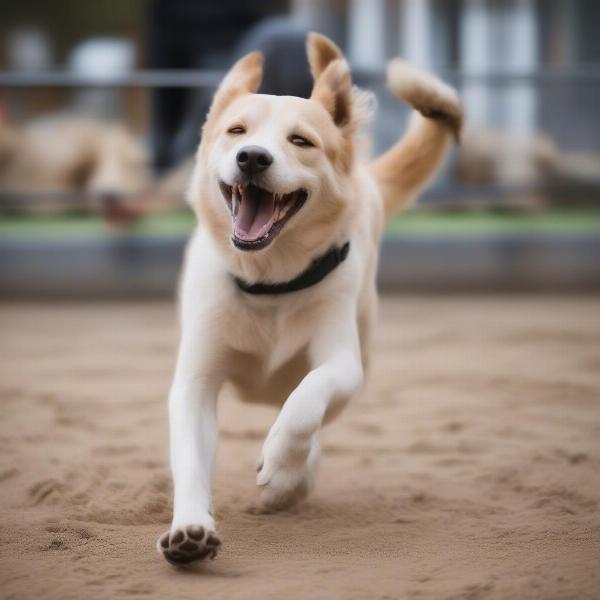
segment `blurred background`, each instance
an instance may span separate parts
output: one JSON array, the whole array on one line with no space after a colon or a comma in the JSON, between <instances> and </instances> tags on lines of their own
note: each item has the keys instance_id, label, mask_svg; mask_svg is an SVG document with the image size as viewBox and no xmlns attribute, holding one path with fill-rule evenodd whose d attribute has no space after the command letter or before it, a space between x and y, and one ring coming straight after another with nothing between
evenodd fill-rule
<instances>
[{"instance_id":1,"label":"blurred background","mask_svg":"<svg viewBox=\"0 0 600 600\"><path fill-rule=\"evenodd\" d=\"M356 83L377 92L378 110L368 138L371 154L382 151L401 137L409 111L384 88L385 61L397 55L434 72L459 89L466 105L467 126L461 143L415 207L389 224L382 250L380 287L431 292L516 290L562 292L600 289L600 38L597 34L600 4L592 0L263 0L253 2L188 0L109 0L95 3L21 0L0 2L0 297L37 298L172 297L185 241L195 222L183 199L200 130L215 86L235 58L258 47L267 57L263 92L309 96L311 83L304 53L305 31L320 31L335 40L349 57Z\"/></svg>"}]
</instances>

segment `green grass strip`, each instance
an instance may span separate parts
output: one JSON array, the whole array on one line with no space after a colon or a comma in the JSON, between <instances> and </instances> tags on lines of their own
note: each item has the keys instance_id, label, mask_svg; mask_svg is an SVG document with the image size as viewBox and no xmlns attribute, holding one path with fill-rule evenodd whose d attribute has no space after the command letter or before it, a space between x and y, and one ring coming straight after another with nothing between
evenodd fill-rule
<instances>
[{"instance_id":1,"label":"green grass strip","mask_svg":"<svg viewBox=\"0 0 600 600\"><path fill-rule=\"evenodd\" d=\"M580 234L600 233L600 208L580 208L576 209L551 209L542 212L520 213L465 212L444 212L410 211L392 220L386 228L386 236L391 237L446 236L476 236L490 234L525 234L529 233ZM29 239L83 237L110 237L124 234L107 227L100 217L92 215L56 215L0 216L0 237L8 237ZM150 237L186 236L193 230L195 219L190 212L178 211L165 213L144 219L126 231L127 235Z\"/></svg>"}]
</instances>

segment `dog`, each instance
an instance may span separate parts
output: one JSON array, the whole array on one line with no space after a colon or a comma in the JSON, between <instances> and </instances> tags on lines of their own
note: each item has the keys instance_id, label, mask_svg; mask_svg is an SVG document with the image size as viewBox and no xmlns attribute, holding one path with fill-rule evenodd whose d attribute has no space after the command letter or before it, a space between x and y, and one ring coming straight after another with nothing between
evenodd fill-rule
<instances>
[{"instance_id":1,"label":"dog","mask_svg":"<svg viewBox=\"0 0 600 600\"><path fill-rule=\"evenodd\" d=\"M377 310L376 274L379 246L385 219L406 207L435 172L462 126L462 105L454 89L396 59L389 64L388 79L393 92L416 109L402 141L374 160L363 165L357 158L357 136L371 104L366 93L353 88L349 68L339 48L326 37L312 32L307 39L307 54L314 85L310 99L257 94L262 72L262 56L257 51L244 56L230 69L217 90L203 130L187 197L197 216L198 226L187 247L180 290L181 339L169 401L171 467L174 483L174 508L171 528L157 539L157 549L168 562L178 565L215 556L220 546L211 506L211 476L218 437L217 400L222 387L228 383L245 402L271 404L281 408L264 442L256 476L260 505L266 512L285 508L304 498L313 486L319 455L319 433L361 389L369 361L369 344Z\"/></svg>"},{"instance_id":2,"label":"dog","mask_svg":"<svg viewBox=\"0 0 600 600\"><path fill-rule=\"evenodd\" d=\"M0 193L16 194L25 196L38 193L63 194L67 192L77 192L83 195L77 209L94 209L93 198L105 201L139 194L151 184L151 176L144 147L132 133L120 124L81 116L51 115L23 125L0 122ZM61 209L60 203L54 200L44 204L48 210Z\"/></svg>"}]
</instances>

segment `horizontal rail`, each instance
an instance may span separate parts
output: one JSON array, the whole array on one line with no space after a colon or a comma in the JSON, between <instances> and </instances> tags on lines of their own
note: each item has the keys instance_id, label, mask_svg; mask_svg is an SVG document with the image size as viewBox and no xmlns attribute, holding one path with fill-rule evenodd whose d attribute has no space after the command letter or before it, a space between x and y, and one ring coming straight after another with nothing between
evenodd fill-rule
<instances>
[{"instance_id":1,"label":"horizontal rail","mask_svg":"<svg viewBox=\"0 0 600 600\"><path fill-rule=\"evenodd\" d=\"M163 70L159 71L149 70L143 70L119 75L84 75L63 71L26 72L0 71L0 86L13 87L97 87L104 88L167 87L213 87L217 85L223 76L223 72L216 70Z\"/></svg>"},{"instance_id":2,"label":"horizontal rail","mask_svg":"<svg viewBox=\"0 0 600 600\"><path fill-rule=\"evenodd\" d=\"M117 75L85 75L64 71L21 72L5 70L0 72L0 86L20 88L43 87L59 87L76 88L80 87L125 88L147 87L151 88L172 87L214 87L221 79L224 73L220 70L139 70ZM441 77L460 83L481 83L489 85L500 85L520 83L551 84L575 83L580 84L600 84L600 64L570 69L545 69L530 71L500 71L472 72L450 69L434 69ZM355 68L354 73L356 80L369 81L383 81L385 72L380 69Z\"/></svg>"},{"instance_id":3,"label":"horizontal rail","mask_svg":"<svg viewBox=\"0 0 600 600\"><path fill-rule=\"evenodd\" d=\"M519 69L511 70L494 69L485 71L467 71L458 69L438 68L433 67L431 70L444 79L452 81L458 84L479 83L487 85L503 85L524 83L539 84L600 84L600 65L590 65L583 67L563 68L559 69L549 68L530 70L523 70ZM353 74L364 81L376 81L384 78L384 72L379 70L359 68L353 70Z\"/></svg>"}]
</instances>

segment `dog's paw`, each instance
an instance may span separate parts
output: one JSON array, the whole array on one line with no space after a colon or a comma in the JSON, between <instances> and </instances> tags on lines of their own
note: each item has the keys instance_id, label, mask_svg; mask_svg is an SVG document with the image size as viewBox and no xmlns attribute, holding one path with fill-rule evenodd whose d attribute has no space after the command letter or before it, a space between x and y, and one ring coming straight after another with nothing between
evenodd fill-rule
<instances>
[{"instance_id":1,"label":"dog's paw","mask_svg":"<svg viewBox=\"0 0 600 600\"><path fill-rule=\"evenodd\" d=\"M263 454L259 464L256 482L260 489L259 504L253 506L252 512L270 512L287 508L295 504L306 497L314 485L320 449L316 436L312 437L306 446L293 446L282 440L273 439L280 436L269 436L263 449Z\"/></svg>"},{"instance_id":2,"label":"dog's paw","mask_svg":"<svg viewBox=\"0 0 600 600\"><path fill-rule=\"evenodd\" d=\"M281 471L277 471L267 483L259 486L261 489L258 504L253 506L253 512L260 513L267 513L285 509L294 505L305 498L311 490L313 486L313 478L311 473L307 470L291 472Z\"/></svg>"},{"instance_id":3,"label":"dog's paw","mask_svg":"<svg viewBox=\"0 0 600 600\"><path fill-rule=\"evenodd\" d=\"M157 550L168 562L174 565L183 565L195 561L203 560L208 557L212 559L216 557L218 549L221 543L215 532L206 529L200 525L189 525L191 526L177 528L172 531L167 531L158 538L157 543Z\"/></svg>"}]
</instances>

